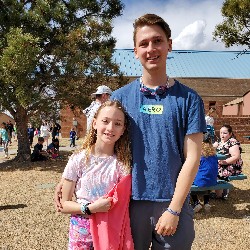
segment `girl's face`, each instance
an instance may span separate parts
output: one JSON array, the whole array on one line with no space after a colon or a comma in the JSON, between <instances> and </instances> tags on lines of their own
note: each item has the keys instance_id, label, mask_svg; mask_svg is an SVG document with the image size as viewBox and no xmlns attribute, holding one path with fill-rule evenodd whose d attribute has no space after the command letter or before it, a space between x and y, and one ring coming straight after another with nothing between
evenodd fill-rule
<instances>
[{"instance_id":1,"label":"girl's face","mask_svg":"<svg viewBox=\"0 0 250 250\"><path fill-rule=\"evenodd\" d=\"M166 66L166 63L168 52L172 50L172 40L170 39L168 40L164 32L160 26L156 25L148 25L138 28L138 29L135 37L136 41L134 50L136 58L139 59L142 65L146 70L163 69L165 70Z\"/></svg>"},{"instance_id":2,"label":"girl's face","mask_svg":"<svg viewBox=\"0 0 250 250\"><path fill-rule=\"evenodd\" d=\"M111 106L107 106L103 108L102 108L99 113L97 117L98 118L94 118L93 123L93 128L98 131L97 132L97 142L101 142L101 141L107 144L115 144L115 143L121 136L124 132L125 128L125 117L123 112L119 109L115 107Z\"/></svg>"},{"instance_id":3,"label":"girl's face","mask_svg":"<svg viewBox=\"0 0 250 250\"><path fill-rule=\"evenodd\" d=\"M223 126L220 130L220 137L223 142L225 142L230 138L232 134L230 132L229 134L228 128L224 127Z\"/></svg>"}]
</instances>

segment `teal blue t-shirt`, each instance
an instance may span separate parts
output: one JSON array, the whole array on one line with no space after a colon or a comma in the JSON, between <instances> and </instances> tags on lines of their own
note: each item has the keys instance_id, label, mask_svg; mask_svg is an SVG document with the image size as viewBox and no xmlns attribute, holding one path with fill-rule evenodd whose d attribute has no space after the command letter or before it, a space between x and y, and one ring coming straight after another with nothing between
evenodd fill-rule
<instances>
[{"instance_id":1,"label":"teal blue t-shirt","mask_svg":"<svg viewBox=\"0 0 250 250\"><path fill-rule=\"evenodd\" d=\"M7 133L6 129L0 129L0 131L1 137L3 141L8 141L9 140L8 135L8 131Z\"/></svg>"},{"instance_id":2,"label":"teal blue t-shirt","mask_svg":"<svg viewBox=\"0 0 250 250\"><path fill-rule=\"evenodd\" d=\"M158 95L147 95L140 91L140 80L138 79L131 83L113 92L111 99L116 99L120 101L127 111L130 118L130 131L133 163L132 168L132 199L137 200L164 201L170 201L173 195L178 175L184 162L184 138L186 135L200 132L206 132L206 126L203 102L199 95L193 90L175 80L175 84L168 89L164 94Z\"/></svg>"}]
</instances>

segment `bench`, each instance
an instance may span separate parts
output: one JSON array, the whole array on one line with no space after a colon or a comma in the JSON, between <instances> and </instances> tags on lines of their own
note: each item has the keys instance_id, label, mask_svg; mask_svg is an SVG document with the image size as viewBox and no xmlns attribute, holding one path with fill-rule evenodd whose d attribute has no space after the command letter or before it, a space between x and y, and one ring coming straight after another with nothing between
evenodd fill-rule
<instances>
[{"instance_id":1,"label":"bench","mask_svg":"<svg viewBox=\"0 0 250 250\"><path fill-rule=\"evenodd\" d=\"M248 138L246 139L250 140L250 136L243 136L243 138Z\"/></svg>"},{"instance_id":2,"label":"bench","mask_svg":"<svg viewBox=\"0 0 250 250\"><path fill-rule=\"evenodd\" d=\"M228 177L228 181L238 180L242 180L247 179L247 176L243 174L238 174L240 175L230 176Z\"/></svg>"},{"instance_id":3,"label":"bench","mask_svg":"<svg viewBox=\"0 0 250 250\"><path fill-rule=\"evenodd\" d=\"M193 192L202 192L214 190L228 189L232 189L233 187L234 186L230 183L226 181L222 180L217 180L217 184L212 186L206 187L199 187L193 184L191 187L190 191Z\"/></svg>"},{"instance_id":4,"label":"bench","mask_svg":"<svg viewBox=\"0 0 250 250\"><path fill-rule=\"evenodd\" d=\"M195 194L196 193L201 193L199 192L205 193L210 191L213 190L229 189L233 189L233 184L229 183L229 181L240 180L248 179L247 178L247 176L243 174L238 174L240 175L232 176L228 177L228 181L222 180L217 180L217 184L213 186L205 187L199 187L193 184L191 187L190 191Z\"/></svg>"}]
</instances>

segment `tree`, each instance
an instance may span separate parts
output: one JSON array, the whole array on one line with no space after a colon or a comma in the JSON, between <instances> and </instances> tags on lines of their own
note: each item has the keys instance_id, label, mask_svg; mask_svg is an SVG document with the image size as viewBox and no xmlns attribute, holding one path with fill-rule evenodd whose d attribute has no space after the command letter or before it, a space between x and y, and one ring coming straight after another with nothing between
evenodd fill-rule
<instances>
[{"instance_id":1,"label":"tree","mask_svg":"<svg viewBox=\"0 0 250 250\"><path fill-rule=\"evenodd\" d=\"M217 25L213 34L214 36L214 40L222 40L225 44L226 48L235 45L246 45L250 49L250 0L226 0L223 4L221 12L224 19L222 23Z\"/></svg>"},{"instance_id":2,"label":"tree","mask_svg":"<svg viewBox=\"0 0 250 250\"><path fill-rule=\"evenodd\" d=\"M30 150L27 135L27 123L30 117L39 114L47 115L65 104L70 104L81 107L88 99L89 93L98 85L113 81L110 76L117 76L117 85L121 84L121 76L117 66L112 61L112 54L116 40L111 36L112 28L112 19L120 15L123 7L120 0L0 0L0 103L4 109L8 110L14 118L17 124L18 149L17 160L30 160Z\"/></svg>"}]
</instances>

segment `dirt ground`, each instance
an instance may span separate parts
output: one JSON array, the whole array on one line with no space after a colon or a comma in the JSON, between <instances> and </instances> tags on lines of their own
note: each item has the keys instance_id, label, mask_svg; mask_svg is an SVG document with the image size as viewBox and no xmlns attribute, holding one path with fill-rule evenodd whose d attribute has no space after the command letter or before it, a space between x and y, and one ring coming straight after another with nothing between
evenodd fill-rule
<instances>
[{"instance_id":1,"label":"dirt ground","mask_svg":"<svg viewBox=\"0 0 250 250\"><path fill-rule=\"evenodd\" d=\"M58 250L67 249L67 238L69 219L69 215L62 215L55 212L53 201L54 187L59 180L68 158L72 152L68 151L61 151L62 159L55 161L50 161L38 163L18 164L4 160L2 151L0 154L0 231L0 250ZM196 236L192 250L208 250L212 249L233 250L245 250L249 249L250 243L250 194L249 190L250 184L250 145L242 145L244 150L243 156L244 164L244 173L249 176L247 180L232 182L235 188L231 191L229 199L225 201L219 200L211 200L212 210L208 215L203 212L195 215ZM11 158L15 157L12 153Z\"/></svg>"}]
</instances>

